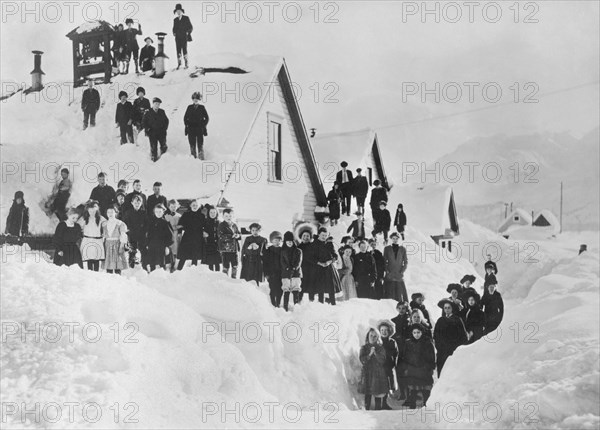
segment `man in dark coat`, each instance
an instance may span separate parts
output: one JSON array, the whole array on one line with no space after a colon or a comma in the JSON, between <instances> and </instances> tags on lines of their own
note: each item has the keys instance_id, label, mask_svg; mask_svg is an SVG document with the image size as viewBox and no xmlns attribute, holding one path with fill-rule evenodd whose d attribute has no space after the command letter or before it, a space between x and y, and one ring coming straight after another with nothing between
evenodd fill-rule
<instances>
[{"instance_id":1,"label":"man in dark coat","mask_svg":"<svg viewBox=\"0 0 600 430\"><path fill-rule=\"evenodd\" d=\"M336 181L340 186L340 190L343 196L342 203L342 213L350 216L351 208L351 200L353 188L352 189L353 179L353 175L351 171L347 169L348 164L345 160L340 164L342 169L336 173Z\"/></svg>"},{"instance_id":2,"label":"man in dark coat","mask_svg":"<svg viewBox=\"0 0 600 430\"><path fill-rule=\"evenodd\" d=\"M387 190L381 186L381 181L377 179L372 183L375 187L371 190L370 205L372 212L373 219L375 219L375 215L379 208L381 201L388 202L388 197Z\"/></svg>"},{"instance_id":3,"label":"man in dark coat","mask_svg":"<svg viewBox=\"0 0 600 430\"><path fill-rule=\"evenodd\" d=\"M147 135L148 135L151 147L151 157L153 161L158 161L158 144L160 144L161 151L161 155L167 151L167 132L169 124L169 121L164 110L159 107L163 100L156 97L153 100L153 107L145 113L143 121L143 125Z\"/></svg>"},{"instance_id":4,"label":"man in dark coat","mask_svg":"<svg viewBox=\"0 0 600 430\"><path fill-rule=\"evenodd\" d=\"M373 237L377 236L379 233L383 233L384 239L384 244L387 245L388 241L388 233L390 229L391 223L391 217L389 212L386 207L388 202L382 200L379 205L379 209L374 215L374 229L372 232Z\"/></svg>"},{"instance_id":5,"label":"man in dark coat","mask_svg":"<svg viewBox=\"0 0 600 430\"><path fill-rule=\"evenodd\" d=\"M153 194L148 197L147 200L146 208L149 216L152 215L154 207L158 204L161 204L166 207L168 206L168 199L163 195L161 195L161 191L162 183L160 182L155 182L153 185Z\"/></svg>"},{"instance_id":6,"label":"man in dark coat","mask_svg":"<svg viewBox=\"0 0 600 430\"><path fill-rule=\"evenodd\" d=\"M357 219L353 221L347 229L347 233L350 233L353 239L356 241L365 239L366 233L365 231L364 218L363 214L358 211L355 214Z\"/></svg>"},{"instance_id":7,"label":"man in dark coat","mask_svg":"<svg viewBox=\"0 0 600 430\"><path fill-rule=\"evenodd\" d=\"M29 231L28 229L29 225L29 212L28 207L25 206L24 197L24 193L21 191L17 191L14 195L13 203L9 211L5 226L5 234L20 237L28 235Z\"/></svg>"},{"instance_id":8,"label":"man in dark coat","mask_svg":"<svg viewBox=\"0 0 600 430\"><path fill-rule=\"evenodd\" d=\"M381 300L384 296L383 286L385 271L385 260L382 252L377 249L377 241L374 239L370 239L369 244L371 248L370 252L374 259L376 270L377 276L375 282L373 294L374 293L373 299Z\"/></svg>"},{"instance_id":9,"label":"man in dark coat","mask_svg":"<svg viewBox=\"0 0 600 430\"><path fill-rule=\"evenodd\" d=\"M142 35L142 31L141 24L138 23L138 29L133 28L133 19L127 17L125 24L127 25L127 29L125 31L125 36L127 55L127 64L125 72L127 75L129 67L129 61L133 56L135 67L136 73L139 73L138 64L138 58L139 46L137 40L137 35Z\"/></svg>"},{"instance_id":10,"label":"man in dark coat","mask_svg":"<svg viewBox=\"0 0 600 430\"><path fill-rule=\"evenodd\" d=\"M454 307L452 303L449 299L445 299L441 302L443 309L444 315L437 320L434 330L434 341L437 352L437 370L439 379L443 367L448 357L451 356L458 346L465 344L468 338L463 322L458 316L454 314Z\"/></svg>"},{"instance_id":11,"label":"man in dark coat","mask_svg":"<svg viewBox=\"0 0 600 430\"><path fill-rule=\"evenodd\" d=\"M187 45L188 41L191 41L191 34L194 29L188 16L184 14L185 12L181 4L177 4L174 11L177 16L174 18L173 27L173 34L175 38L178 63L177 69L181 68L182 60L182 56L185 63L184 67L188 69L188 58Z\"/></svg>"},{"instance_id":12,"label":"man in dark coat","mask_svg":"<svg viewBox=\"0 0 600 430\"><path fill-rule=\"evenodd\" d=\"M203 98L200 92L193 92L192 97L193 103L187 107L184 117L185 133L188 137L188 141L190 146L192 156L204 160L204 152L203 148L204 138L207 134L207 125L209 121L209 117L204 105L200 104L200 100Z\"/></svg>"},{"instance_id":13,"label":"man in dark coat","mask_svg":"<svg viewBox=\"0 0 600 430\"><path fill-rule=\"evenodd\" d=\"M142 198L137 194L132 200L132 205L131 210L126 210L122 218L123 222L127 225L128 230L129 250L129 264L131 268L134 268L136 261L136 254L139 249L141 257L140 259L142 267L145 269L146 261L146 236L149 220L146 212L142 207Z\"/></svg>"},{"instance_id":14,"label":"man in dark coat","mask_svg":"<svg viewBox=\"0 0 600 430\"><path fill-rule=\"evenodd\" d=\"M191 264L195 266L202 257L204 248L204 229L206 221L205 217L199 209L199 204L197 200L192 200L189 211L185 212L179 220L179 224L182 228L183 234L178 250L179 263L177 269L182 270L185 264L186 260L191 260Z\"/></svg>"},{"instance_id":15,"label":"man in dark coat","mask_svg":"<svg viewBox=\"0 0 600 430\"><path fill-rule=\"evenodd\" d=\"M153 70L154 66L154 59L156 51L155 47L152 45L153 41L151 37L146 37L144 40L146 44L140 51L139 64L141 71L145 72Z\"/></svg>"},{"instance_id":16,"label":"man in dark coat","mask_svg":"<svg viewBox=\"0 0 600 430\"><path fill-rule=\"evenodd\" d=\"M146 112L151 109L150 101L145 97L145 89L142 87L138 87L136 90L136 94L138 97L134 100L133 105L133 124L136 129L136 142L140 141L139 140L139 133L143 128L143 119Z\"/></svg>"},{"instance_id":17,"label":"man in dark coat","mask_svg":"<svg viewBox=\"0 0 600 430\"><path fill-rule=\"evenodd\" d=\"M89 123L93 127L95 127L95 122L96 114L100 107L100 96L98 91L94 88L94 84L93 80L89 79L88 82L88 87L83 92L81 104L81 108L84 114L83 125L83 130L87 129Z\"/></svg>"},{"instance_id":18,"label":"man in dark coat","mask_svg":"<svg viewBox=\"0 0 600 430\"><path fill-rule=\"evenodd\" d=\"M402 302L408 301L407 291L403 276L407 268L407 262L408 264L406 249L402 246L398 244L399 234L395 232L391 234L392 244L384 248L385 270L384 286L385 298L389 298Z\"/></svg>"},{"instance_id":19,"label":"man in dark coat","mask_svg":"<svg viewBox=\"0 0 600 430\"><path fill-rule=\"evenodd\" d=\"M481 301L481 305L483 308L485 316L485 326L484 335L494 331L500 324L503 318L504 308L503 300L500 293L496 289L497 283L494 274L488 281L487 290L487 294L484 295Z\"/></svg>"},{"instance_id":20,"label":"man in dark coat","mask_svg":"<svg viewBox=\"0 0 600 430\"><path fill-rule=\"evenodd\" d=\"M356 169L357 174L352 183L352 192L356 199L358 212L359 211L364 214L364 207L366 198L368 191L369 186L368 181L366 177L362 176L362 171L361 167Z\"/></svg>"},{"instance_id":21,"label":"man in dark coat","mask_svg":"<svg viewBox=\"0 0 600 430\"><path fill-rule=\"evenodd\" d=\"M364 240L359 243L359 252L354 255L353 260L353 276L356 282L357 296L360 298L374 298L374 287L377 276L377 271L374 259L371 253L367 252L367 244Z\"/></svg>"},{"instance_id":22,"label":"man in dark coat","mask_svg":"<svg viewBox=\"0 0 600 430\"><path fill-rule=\"evenodd\" d=\"M100 211L102 216L107 218L106 211L108 207L113 205L116 201L116 193L114 189L110 186L106 184L106 175L103 171L98 174L98 184L91 192L89 199L97 201L99 205Z\"/></svg>"},{"instance_id":23,"label":"man in dark coat","mask_svg":"<svg viewBox=\"0 0 600 430\"><path fill-rule=\"evenodd\" d=\"M120 102L117 104L115 116L115 121L118 127L120 128L121 144L126 144L129 140L129 143L134 143L133 134L133 125L134 109L132 104L127 100L128 94L124 91L120 91L119 96Z\"/></svg>"}]
</instances>

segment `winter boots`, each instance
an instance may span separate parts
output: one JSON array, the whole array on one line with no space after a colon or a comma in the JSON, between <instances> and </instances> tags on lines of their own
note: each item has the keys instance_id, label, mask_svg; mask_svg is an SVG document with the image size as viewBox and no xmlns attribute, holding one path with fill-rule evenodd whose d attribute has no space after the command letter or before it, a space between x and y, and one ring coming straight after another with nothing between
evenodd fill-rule
<instances>
[{"instance_id":1,"label":"winter boots","mask_svg":"<svg viewBox=\"0 0 600 430\"><path fill-rule=\"evenodd\" d=\"M289 304L290 292L285 292L284 295L284 308L286 312L289 310ZM293 298L293 304L295 305L299 303L299 293L298 291L294 291L292 292Z\"/></svg>"},{"instance_id":2,"label":"winter boots","mask_svg":"<svg viewBox=\"0 0 600 430\"><path fill-rule=\"evenodd\" d=\"M188 55L186 55L188 54L184 55L184 69L188 69L189 65L188 64Z\"/></svg>"},{"instance_id":3,"label":"winter boots","mask_svg":"<svg viewBox=\"0 0 600 430\"><path fill-rule=\"evenodd\" d=\"M177 69L178 71L181 67L182 63L182 55L180 55L182 54L178 55L178 62Z\"/></svg>"}]
</instances>

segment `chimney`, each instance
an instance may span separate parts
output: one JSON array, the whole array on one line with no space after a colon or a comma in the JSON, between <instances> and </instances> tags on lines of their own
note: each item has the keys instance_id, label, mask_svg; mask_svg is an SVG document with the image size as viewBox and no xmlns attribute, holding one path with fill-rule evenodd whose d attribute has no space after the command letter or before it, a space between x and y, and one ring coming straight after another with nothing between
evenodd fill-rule
<instances>
[{"instance_id":1,"label":"chimney","mask_svg":"<svg viewBox=\"0 0 600 430\"><path fill-rule=\"evenodd\" d=\"M162 78L165 73L165 59L169 58L164 52L164 40L167 33L159 32L156 35L158 39L157 52L155 56L155 77Z\"/></svg>"},{"instance_id":2,"label":"chimney","mask_svg":"<svg viewBox=\"0 0 600 430\"><path fill-rule=\"evenodd\" d=\"M42 77L45 73L41 69L41 57L44 52L35 50L31 52L34 54L34 70L30 73L32 76L32 86L31 91L38 91L42 90L43 86L42 81Z\"/></svg>"}]
</instances>

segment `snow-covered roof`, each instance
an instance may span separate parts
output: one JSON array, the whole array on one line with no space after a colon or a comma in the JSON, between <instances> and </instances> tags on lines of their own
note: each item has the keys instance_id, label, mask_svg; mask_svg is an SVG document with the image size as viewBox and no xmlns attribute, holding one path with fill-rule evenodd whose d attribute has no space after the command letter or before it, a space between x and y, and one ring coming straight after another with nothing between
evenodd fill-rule
<instances>
[{"instance_id":1,"label":"snow-covered roof","mask_svg":"<svg viewBox=\"0 0 600 430\"><path fill-rule=\"evenodd\" d=\"M408 225L430 236L435 236L444 235L449 228L458 234L458 219L456 213L452 188L448 186L444 186L436 184L426 184L428 185L395 187L390 191L388 209L393 218L399 203L403 203L403 208L407 216L407 225ZM454 224L449 212L452 211L454 216Z\"/></svg>"},{"instance_id":2,"label":"snow-covered roof","mask_svg":"<svg viewBox=\"0 0 600 430\"><path fill-rule=\"evenodd\" d=\"M531 226L533 221L530 213L525 210L520 208L516 208L507 216L498 229L498 232L505 233L515 228L520 228L524 226ZM519 221L515 221L514 218L515 216L519 216Z\"/></svg>"},{"instance_id":3,"label":"snow-covered roof","mask_svg":"<svg viewBox=\"0 0 600 430\"><path fill-rule=\"evenodd\" d=\"M114 27L109 23L105 21L101 20L90 20L92 21L87 21L82 24L71 31L66 36L72 39L76 36L87 33L108 31L109 32L114 31Z\"/></svg>"},{"instance_id":4,"label":"snow-covered roof","mask_svg":"<svg viewBox=\"0 0 600 430\"><path fill-rule=\"evenodd\" d=\"M535 216L534 226L536 224L538 220L542 217L552 226L560 226L560 222L556 216L550 211L551 210L545 209Z\"/></svg>"}]
</instances>

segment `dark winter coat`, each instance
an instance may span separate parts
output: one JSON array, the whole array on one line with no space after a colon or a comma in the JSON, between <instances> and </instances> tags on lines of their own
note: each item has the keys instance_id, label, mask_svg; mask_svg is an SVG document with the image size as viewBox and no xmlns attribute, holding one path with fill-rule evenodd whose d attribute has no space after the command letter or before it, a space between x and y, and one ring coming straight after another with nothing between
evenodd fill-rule
<instances>
[{"instance_id":1,"label":"dark winter coat","mask_svg":"<svg viewBox=\"0 0 600 430\"><path fill-rule=\"evenodd\" d=\"M407 223L407 220L406 213L402 210L397 209L394 221L394 225L397 229L399 232L403 232Z\"/></svg>"},{"instance_id":2,"label":"dark winter coat","mask_svg":"<svg viewBox=\"0 0 600 430\"><path fill-rule=\"evenodd\" d=\"M208 236L204 238L204 255L202 259L203 263L209 265L221 264L221 256L219 252L218 243L218 232L219 222L217 218L206 218L204 225L204 231Z\"/></svg>"},{"instance_id":3,"label":"dark winter coat","mask_svg":"<svg viewBox=\"0 0 600 430\"><path fill-rule=\"evenodd\" d=\"M386 370L386 352L384 346L380 344L374 344L367 343L361 347L359 357L363 367L362 371L366 395L380 395L387 394L389 390L389 382ZM376 348L373 355L369 356L372 347Z\"/></svg>"},{"instance_id":4,"label":"dark winter coat","mask_svg":"<svg viewBox=\"0 0 600 430\"><path fill-rule=\"evenodd\" d=\"M485 323L485 315L477 303L473 306L469 306L464 309L462 313L462 319L465 325L466 332L474 332L471 338L468 342L469 344L474 342L482 337L483 335Z\"/></svg>"},{"instance_id":5,"label":"dark winter coat","mask_svg":"<svg viewBox=\"0 0 600 430\"><path fill-rule=\"evenodd\" d=\"M165 266L165 261L166 252L165 248L173 244L173 235L170 223L163 218L157 218L153 215L149 222L147 233L147 245L148 249L147 254L147 264L154 266Z\"/></svg>"},{"instance_id":6,"label":"dark winter coat","mask_svg":"<svg viewBox=\"0 0 600 430\"><path fill-rule=\"evenodd\" d=\"M161 204L167 208L168 208L168 201L166 197L162 195L156 196L155 194L151 194L144 203L146 207L147 212L149 216L153 215L154 209L157 204Z\"/></svg>"},{"instance_id":7,"label":"dark winter coat","mask_svg":"<svg viewBox=\"0 0 600 430\"><path fill-rule=\"evenodd\" d=\"M100 96L98 91L94 88L86 88L83 92L81 104L81 108L84 112L93 113L99 110L100 106Z\"/></svg>"},{"instance_id":8,"label":"dark winter coat","mask_svg":"<svg viewBox=\"0 0 600 430\"><path fill-rule=\"evenodd\" d=\"M179 17L174 18L173 24L173 28L172 32L176 39L183 40L187 40L187 35L193 31L193 27L189 18L187 15L182 15L180 19Z\"/></svg>"},{"instance_id":9,"label":"dark winter coat","mask_svg":"<svg viewBox=\"0 0 600 430\"><path fill-rule=\"evenodd\" d=\"M430 324L432 324L429 314L424 304L420 305L415 301L414 300L410 302L410 306L411 310L414 309L418 309L422 312L424 317L428 322Z\"/></svg>"},{"instance_id":10,"label":"dark winter coat","mask_svg":"<svg viewBox=\"0 0 600 430\"><path fill-rule=\"evenodd\" d=\"M111 186L107 185L102 186L98 185L94 187L90 195L90 199L98 201L100 209L102 216L106 217L106 211L109 206L113 205L116 201L116 192Z\"/></svg>"},{"instance_id":11,"label":"dark winter coat","mask_svg":"<svg viewBox=\"0 0 600 430\"><path fill-rule=\"evenodd\" d=\"M337 271L332 263L325 267L317 264L315 274L315 291L318 293L336 293L341 291L341 282ZM313 245L315 248L315 259L317 263L325 263L329 261L335 261L337 257L333 244L318 240L314 240Z\"/></svg>"},{"instance_id":12,"label":"dark winter coat","mask_svg":"<svg viewBox=\"0 0 600 430\"><path fill-rule=\"evenodd\" d=\"M410 325L410 318L408 314L403 316L399 315L391 319L395 326L395 333L393 336L399 346L399 348L410 335L408 328Z\"/></svg>"},{"instance_id":13,"label":"dark winter coat","mask_svg":"<svg viewBox=\"0 0 600 430\"><path fill-rule=\"evenodd\" d=\"M399 351L398 345L394 339L390 337L386 338L382 337L382 341L386 354L385 370L388 378L390 390L397 390L396 378L396 368L398 359Z\"/></svg>"},{"instance_id":14,"label":"dark winter coat","mask_svg":"<svg viewBox=\"0 0 600 430\"><path fill-rule=\"evenodd\" d=\"M147 198L145 194L141 192L136 191L132 191L132 192L126 195L124 205L125 211L132 210L133 210L133 208L132 201L134 197L139 195L142 200L142 204L140 208L142 210L146 211L147 205ZM151 215L153 215L153 212L151 212Z\"/></svg>"},{"instance_id":15,"label":"dark winter coat","mask_svg":"<svg viewBox=\"0 0 600 430\"><path fill-rule=\"evenodd\" d=\"M436 349L439 354L452 355L458 346L465 344L467 340L466 331L462 320L454 314L449 317L443 316L437 320L434 330L434 340Z\"/></svg>"},{"instance_id":16,"label":"dark winter coat","mask_svg":"<svg viewBox=\"0 0 600 430\"><path fill-rule=\"evenodd\" d=\"M371 190L371 192L370 205L372 209L379 209L380 202L383 201L388 201L388 196L387 191L385 188L381 187L376 187Z\"/></svg>"},{"instance_id":17,"label":"dark winter coat","mask_svg":"<svg viewBox=\"0 0 600 430\"><path fill-rule=\"evenodd\" d=\"M417 340L411 335L406 341L400 351L398 371L400 380L407 386L431 386L433 383L433 374L436 364L434 347L430 339L424 336Z\"/></svg>"},{"instance_id":18,"label":"dark winter coat","mask_svg":"<svg viewBox=\"0 0 600 430\"><path fill-rule=\"evenodd\" d=\"M413 323L411 322L407 328L407 334L408 332L407 338L409 338L412 336L412 332L415 327L419 327L421 329L422 333L423 336L429 338L431 341L433 337L431 326L428 325L423 323Z\"/></svg>"},{"instance_id":19,"label":"dark winter coat","mask_svg":"<svg viewBox=\"0 0 600 430\"><path fill-rule=\"evenodd\" d=\"M253 280L259 283L263 281L263 273L262 256L267 245L267 239L261 236L252 236L252 235L246 238L242 247L241 259L242 261L241 278L251 282ZM257 245L258 249L252 249L248 248L253 244Z\"/></svg>"},{"instance_id":20,"label":"dark winter coat","mask_svg":"<svg viewBox=\"0 0 600 430\"><path fill-rule=\"evenodd\" d=\"M402 246L398 245L398 249L397 253L394 252L395 248L394 245L389 245L384 248L384 253L383 253L386 266L385 267L385 281L401 281L406 270L408 261L407 258L406 249Z\"/></svg>"},{"instance_id":21,"label":"dark winter coat","mask_svg":"<svg viewBox=\"0 0 600 430\"><path fill-rule=\"evenodd\" d=\"M128 52L137 51L139 50L139 47L136 36L138 35L142 35L142 31L139 29L133 28L128 28L124 30L125 35L124 39L125 39L126 48Z\"/></svg>"},{"instance_id":22,"label":"dark winter coat","mask_svg":"<svg viewBox=\"0 0 600 430\"><path fill-rule=\"evenodd\" d=\"M500 293L496 290L493 294L488 294L484 295L481 301L481 304L484 310L485 318L485 333L489 333L495 330L500 324L503 318L504 308L503 300Z\"/></svg>"},{"instance_id":23,"label":"dark winter coat","mask_svg":"<svg viewBox=\"0 0 600 430\"><path fill-rule=\"evenodd\" d=\"M57 266L66 265L68 266L76 264L83 268L82 258L79 246L79 243L83 235L81 227L77 222L73 227L68 227L65 222L60 222L57 227L53 239L53 243L55 248L55 252L53 261ZM62 251L63 255L58 254Z\"/></svg>"},{"instance_id":24,"label":"dark winter coat","mask_svg":"<svg viewBox=\"0 0 600 430\"><path fill-rule=\"evenodd\" d=\"M367 178L361 175L354 178L352 185L352 193L357 197L361 197L366 198L368 191L368 187L369 187Z\"/></svg>"},{"instance_id":25,"label":"dark winter coat","mask_svg":"<svg viewBox=\"0 0 600 430\"><path fill-rule=\"evenodd\" d=\"M281 274L282 278L286 279L297 278L302 278L303 254L302 250L295 246L289 247L284 244L281 254Z\"/></svg>"},{"instance_id":26,"label":"dark winter coat","mask_svg":"<svg viewBox=\"0 0 600 430\"><path fill-rule=\"evenodd\" d=\"M383 255L381 251L375 249L371 251L371 253L374 259L377 273L377 279L383 279L385 272L385 260Z\"/></svg>"},{"instance_id":27,"label":"dark winter coat","mask_svg":"<svg viewBox=\"0 0 600 430\"><path fill-rule=\"evenodd\" d=\"M230 252L235 253L239 252L240 248L239 242L240 238L234 238L234 235L239 235L240 233L238 227L234 222L230 226L226 221L222 221L219 225L217 230L218 236L218 247L220 252Z\"/></svg>"},{"instance_id":28,"label":"dark winter coat","mask_svg":"<svg viewBox=\"0 0 600 430\"><path fill-rule=\"evenodd\" d=\"M377 271L374 258L369 252L357 252L353 258L353 277L358 284L357 288L370 288L370 284L374 282L377 278Z\"/></svg>"},{"instance_id":29,"label":"dark winter coat","mask_svg":"<svg viewBox=\"0 0 600 430\"><path fill-rule=\"evenodd\" d=\"M154 109L149 109L144 116L143 121L143 127L146 131L147 135L153 137L160 137L166 135L169 125L169 121L164 110L159 108L156 112Z\"/></svg>"},{"instance_id":30,"label":"dark winter coat","mask_svg":"<svg viewBox=\"0 0 600 430\"><path fill-rule=\"evenodd\" d=\"M282 247L271 246L266 248L262 255L263 271L268 280L269 286L272 290L273 288L280 290L282 286Z\"/></svg>"},{"instance_id":31,"label":"dark winter coat","mask_svg":"<svg viewBox=\"0 0 600 430\"><path fill-rule=\"evenodd\" d=\"M341 188L345 188L349 190L350 191L352 191L353 175L352 171L348 169L346 169L347 177L348 181L347 183L343 183L342 181L343 177L343 171L341 170L337 172L336 177L336 181L337 181Z\"/></svg>"},{"instance_id":32,"label":"dark winter coat","mask_svg":"<svg viewBox=\"0 0 600 430\"><path fill-rule=\"evenodd\" d=\"M340 204L343 197L341 191L338 189L333 189L329 191L327 198L329 212L329 216L331 220L338 220L340 217Z\"/></svg>"},{"instance_id":33,"label":"dark winter coat","mask_svg":"<svg viewBox=\"0 0 600 430\"><path fill-rule=\"evenodd\" d=\"M138 243L144 246L146 243L146 233L148 229L149 222L149 218L144 210L141 208L138 210L132 209L125 212L122 218L123 222L127 225L129 241Z\"/></svg>"},{"instance_id":34,"label":"dark winter coat","mask_svg":"<svg viewBox=\"0 0 600 430\"><path fill-rule=\"evenodd\" d=\"M116 30L113 35L113 43L112 50L114 51L116 60L124 60L127 53L127 43L125 30Z\"/></svg>"},{"instance_id":35,"label":"dark winter coat","mask_svg":"<svg viewBox=\"0 0 600 430\"><path fill-rule=\"evenodd\" d=\"M178 258L181 260L201 260L203 255L204 239L203 235L205 224L205 217L199 210L194 212L190 210L184 213L183 213L179 221L178 225L182 227L181 231L183 233L180 244L178 248Z\"/></svg>"},{"instance_id":36,"label":"dark winter coat","mask_svg":"<svg viewBox=\"0 0 600 430\"><path fill-rule=\"evenodd\" d=\"M308 243L300 243L298 247L302 252L302 262L301 266L302 270L302 283L301 287L303 292L316 292L315 283L315 279L317 267L316 262L316 248L313 241Z\"/></svg>"},{"instance_id":37,"label":"dark winter coat","mask_svg":"<svg viewBox=\"0 0 600 430\"><path fill-rule=\"evenodd\" d=\"M134 109L132 104L128 100L124 103L119 102L116 106L115 122L121 125L127 125L128 122L131 121L133 122L134 113Z\"/></svg>"},{"instance_id":38,"label":"dark winter coat","mask_svg":"<svg viewBox=\"0 0 600 430\"><path fill-rule=\"evenodd\" d=\"M144 116L147 111L151 109L150 101L144 97L143 99L137 98L133 101L133 120L135 124L141 126Z\"/></svg>"},{"instance_id":39,"label":"dark winter coat","mask_svg":"<svg viewBox=\"0 0 600 430\"><path fill-rule=\"evenodd\" d=\"M145 46L141 48L140 52L139 61L139 65L142 72L149 71L153 69L153 61L155 56L156 50L154 46L150 45L149 46Z\"/></svg>"},{"instance_id":40,"label":"dark winter coat","mask_svg":"<svg viewBox=\"0 0 600 430\"><path fill-rule=\"evenodd\" d=\"M207 125L209 121L209 117L207 112L205 106L201 104L196 105L192 104L188 106L186 111L184 115L184 123L186 130L192 130L201 132L203 136L207 136Z\"/></svg>"},{"instance_id":41,"label":"dark winter coat","mask_svg":"<svg viewBox=\"0 0 600 430\"><path fill-rule=\"evenodd\" d=\"M374 221L375 223L374 228L379 231L389 231L391 224L391 216L388 210L384 209L385 210L379 210L374 213L374 217L375 217Z\"/></svg>"},{"instance_id":42,"label":"dark winter coat","mask_svg":"<svg viewBox=\"0 0 600 430\"><path fill-rule=\"evenodd\" d=\"M24 200L21 204L17 204L13 199L13 203L9 211L6 221L5 230L5 234L16 236L23 236L29 234L29 209L25 205Z\"/></svg>"},{"instance_id":43,"label":"dark winter coat","mask_svg":"<svg viewBox=\"0 0 600 430\"><path fill-rule=\"evenodd\" d=\"M357 219L358 220L354 220L348 228L346 233L350 233L353 238L356 239L364 239L366 235L364 222L364 218L359 225L359 220Z\"/></svg>"}]
</instances>

